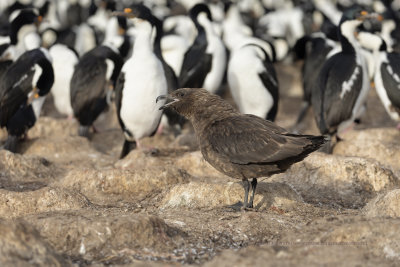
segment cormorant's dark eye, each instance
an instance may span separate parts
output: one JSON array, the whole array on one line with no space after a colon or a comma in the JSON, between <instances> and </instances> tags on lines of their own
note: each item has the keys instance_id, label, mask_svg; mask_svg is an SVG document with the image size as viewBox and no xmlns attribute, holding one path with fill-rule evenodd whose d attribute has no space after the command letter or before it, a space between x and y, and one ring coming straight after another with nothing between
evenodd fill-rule
<instances>
[{"instance_id":1,"label":"cormorant's dark eye","mask_svg":"<svg viewBox=\"0 0 400 267\"><path fill-rule=\"evenodd\" d=\"M184 97L185 95L182 91L180 94L179 92L179 97Z\"/></svg>"}]
</instances>

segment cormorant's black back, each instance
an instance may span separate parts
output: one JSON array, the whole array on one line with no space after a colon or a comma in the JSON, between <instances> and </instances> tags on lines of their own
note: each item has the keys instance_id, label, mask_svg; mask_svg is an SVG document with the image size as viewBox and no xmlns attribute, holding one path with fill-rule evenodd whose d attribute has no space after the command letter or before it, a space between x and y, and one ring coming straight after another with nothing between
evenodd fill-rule
<instances>
[{"instance_id":1,"label":"cormorant's black back","mask_svg":"<svg viewBox=\"0 0 400 267\"><path fill-rule=\"evenodd\" d=\"M362 66L356 65L355 54L338 53L327 60L320 72L312 93L312 99L314 112L317 119L317 124L322 134L334 133L338 125L352 116L352 110L362 88L363 74ZM343 83L350 80L350 78L355 70L357 67L359 72L356 79L354 80L350 90L343 93L342 92ZM340 97L341 93L343 97Z\"/></svg>"},{"instance_id":2,"label":"cormorant's black back","mask_svg":"<svg viewBox=\"0 0 400 267\"><path fill-rule=\"evenodd\" d=\"M47 92L38 92L44 95L49 91L54 80L54 75L50 63L39 49L35 49L24 53L13 63L8 68L1 81L0 88L0 126L3 127L8 123L8 121L27 100L27 95L33 90L32 81L35 70L33 65L38 64L45 67L43 69L44 74L48 74L50 76L43 78L41 77L37 82L46 83L50 83L46 91Z\"/></svg>"},{"instance_id":3,"label":"cormorant's black back","mask_svg":"<svg viewBox=\"0 0 400 267\"><path fill-rule=\"evenodd\" d=\"M400 107L400 88L399 90L400 83L395 81L393 77L394 72L398 75L400 74L400 55L395 53L389 53L387 56L390 66L386 63L382 63L380 69L382 77L383 84L388 96L394 107ZM392 69L392 73L389 72L388 67Z\"/></svg>"},{"instance_id":4,"label":"cormorant's black back","mask_svg":"<svg viewBox=\"0 0 400 267\"><path fill-rule=\"evenodd\" d=\"M93 49L81 57L80 61L75 67L74 73L71 79L70 87L71 93L71 104L74 111L74 114L82 126L90 126L107 106L106 96L109 84L106 79L107 67L105 60L108 58L114 62L114 68L113 73L110 79L113 85L117 78L122 65L122 61L121 57L109 48L104 46L100 46Z\"/></svg>"}]
</instances>

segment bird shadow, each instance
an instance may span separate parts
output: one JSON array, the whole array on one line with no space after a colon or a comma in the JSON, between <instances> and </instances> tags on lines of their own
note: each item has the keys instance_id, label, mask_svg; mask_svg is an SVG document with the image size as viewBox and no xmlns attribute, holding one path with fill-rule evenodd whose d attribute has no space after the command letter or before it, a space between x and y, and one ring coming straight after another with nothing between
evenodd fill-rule
<instances>
[{"instance_id":1,"label":"bird shadow","mask_svg":"<svg viewBox=\"0 0 400 267\"><path fill-rule=\"evenodd\" d=\"M38 140L40 139L38 138L30 138L26 140L20 140L17 148L16 153L23 154L28 151L33 144Z\"/></svg>"},{"instance_id":2,"label":"bird shadow","mask_svg":"<svg viewBox=\"0 0 400 267\"><path fill-rule=\"evenodd\" d=\"M268 209L272 207L277 203L277 199L287 200L291 202L302 202L302 197L298 193L294 191L290 185L284 183L276 182L258 182L255 200L255 210ZM261 200L257 202L257 194L262 196Z\"/></svg>"}]
</instances>

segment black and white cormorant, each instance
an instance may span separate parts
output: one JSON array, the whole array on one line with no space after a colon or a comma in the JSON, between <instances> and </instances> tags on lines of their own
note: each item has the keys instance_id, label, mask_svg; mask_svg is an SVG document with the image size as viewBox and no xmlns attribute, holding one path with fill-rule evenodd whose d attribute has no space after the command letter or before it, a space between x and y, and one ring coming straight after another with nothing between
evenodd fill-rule
<instances>
[{"instance_id":1,"label":"black and white cormorant","mask_svg":"<svg viewBox=\"0 0 400 267\"><path fill-rule=\"evenodd\" d=\"M207 5L200 3L192 7L189 14L197 29L198 33L194 41L194 42L185 54L179 78L179 83L181 87L205 88L210 92L215 93L219 90L224 74L226 66L226 50L219 36L213 30L211 13Z\"/></svg>"},{"instance_id":2,"label":"black and white cormorant","mask_svg":"<svg viewBox=\"0 0 400 267\"><path fill-rule=\"evenodd\" d=\"M133 22L137 31L132 55L125 63L122 69L116 88L116 104L117 112L120 124L125 136L125 140L121 154L121 159L133 149L140 145L139 140L144 137L153 135L156 131L160 123L162 112L158 109L164 103L156 103L155 100L159 95L167 93L167 82L161 60L158 58L153 49L152 35L157 26L154 23L154 19L150 13L146 12L139 14L140 10L134 9L125 9L125 12L116 12L113 14L126 16L129 20Z\"/></svg>"},{"instance_id":3,"label":"black and white cormorant","mask_svg":"<svg viewBox=\"0 0 400 267\"><path fill-rule=\"evenodd\" d=\"M13 58L16 59L17 58L26 51L38 48L41 46L41 39L38 33L38 26L43 18L36 9L21 9L13 12L10 17L11 21L10 26L10 44L14 49L13 54L14 52Z\"/></svg>"},{"instance_id":4,"label":"black and white cormorant","mask_svg":"<svg viewBox=\"0 0 400 267\"><path fill-rule=\"evenodd\" d=\"M15 152L18 140L34 125L39 116L45 97L52 87L54 80L54 75L50 56L47 50L43 48L39 48L25 52L9 67L0 82L0 127L7 127L8 139L2 148Z\"/></svg>"},{"instance_id":5,"label":"black and white cormorant","mask_svg":"<svg viewBox=\"0 0 400 267\"><path fill-rule=\"evenodd\" d=\"M368 73L367 65L360 50L360 46L355 37L355 33L356 29L368 16L367 12L356 9L351 9L344 12L339 25L339 37L342 47L342 51L334 55L327 60L319 73L312 91L312 105L317 125L321 133L340 136L342 132L352 126L355 120L360 118L365 109L364 105L370 87Z\"/></svg>"},{"instance_id":6,"label":"black and white cormorant","mask_svg":"<svg viewBox=\"0 0 400 267\"><path fill-rule=\"evenodd\" d=\"M143 5L140 4L136 5L131 5L131 9L134 14L140 19L148 20L153 26L155 30L155 34L153 46L153 51L157 58L161 61L167 82L167 87L169 93L179 88L178 78L176 76L174 71L170 65L166 62L163 56L161 46L161 41L163 37L164 33L163 28L163 22L153 15L150 9ZM167 116L169 125L174 125L179 124L181 127L186 120L181 116L172 110L167 110L163 112Z\"/></svg>"},{"instance_id":7,"label":"black and white cormorant","mask_svg":"<svg viewBox=\"0 0 400 267\"><path fill-rule=\"evenodd\" d=\"M13 12L10 18L9 29L9 37L7 42L0 45L0 77L3 75L12 62L18 58L22 54L26 51L32 49L39 48L41 42L40 37L37 32L37 26L41 19L40 19L38 11L34 9L25 9L21 10L17 10Z\"/></svg>"},{"instance_id":8,"label":"black and white cormorant","mask_svg":"<svg viewBox=\"0 0 400 267\"><path fill-rule=\"evenodd\" d=\"M304 63L302 69L303 99L301 109L295 125L296 131L298 126L303 120L308 111L311 104L311 99L312 89L315 83L319 73L328 57L334 55L330 52L334 49L338 47L337 43L333 40L327 38L325 34L321 32L317 32L305 37L301 38L297 43L295 47L302 47L300 52L304 57Z\"/></svg>"},{"instance_id":9,"label":"black and white cormorant","mask_svg":"<svg viewBox=\"0 0 400 267\"><path fill-rule=\"evenodd\" d=\"M228 81L232 96L241 113L248 114L252 114L271 121L274 121L277 113L279 96L279 91L278 82L273 64L270 60L265 50L260 46L253 44L247 44L240 48L233 51L228 66Z\"/></svg>"},{"instance_id":10,"label":"black and white cormorant","mask_svg":"<svg viewBox=\"0 0 400 267\"><path fill-rule=\"evenodd\" d=\"M366 32L362 32L357 36L362 44L366 42L373 51L373 55L375 64L374 76L373 79L376 91L385 109L391 118L396 122L400 122L400 54L395 52L388 52L388 48L386 43L382 37L376 34ZM399 123L398 128L400 127Z\"/></svg>"},{"instance_id":11,"label":"black and white cormorant","mask_svg":"<svg viewBox=\"0 0 400 267\"><path fill-rule=\"evenodd\" d=\"M104 111L108 104L106 99L110 97L123 64L123 61L117 50L108 46L98 46L85 54L81 57L78 63L75 67L70 84L70 89L71 103L75 116L80 124L78 135L88 137L90 128L99 115Z\"/></svg>"}]
</instances>

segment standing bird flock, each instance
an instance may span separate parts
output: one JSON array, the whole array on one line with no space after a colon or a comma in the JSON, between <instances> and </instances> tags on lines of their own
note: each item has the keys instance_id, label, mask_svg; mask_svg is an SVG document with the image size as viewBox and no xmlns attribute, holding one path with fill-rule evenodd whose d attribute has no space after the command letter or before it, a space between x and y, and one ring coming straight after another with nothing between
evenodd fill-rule
<instances>
[{"instance_id":1,"label":"standing bird flock","mask_svg":"<svg viewBox=\"0 0 400 267\"><path fill-rule=\"evenodd\" d=\"M304 97L301 110L293 130L299 130L308 109L313 108L316 124L321 134L340 141L346 132L362 119L369 90L374 87L385 109L393 120L400 122L400 28L400 14L395 1L344 1L276 1L166 1L146 0L139 4L134 0L50 1L33 0L22 3L11 0L0 6L0 126L7 128L8 136L2 147L13 152L19 151L17 143L25 137L38 118L47 94L51 91L56 111L66 117L75 117L80 126L77 134L90 138L98 117L109 107L115 107L121 130L125 137L120 156L125 157L133 149L146 149L141 144L142 138L152 136L167 126L179 130L192 124L205 159L218 170L234 178L243 179L245 186L244 207L252 207L257 178L282 172L320 147L327 139L321 136L295 135L274 124L279 108L281 85L275 67L304 59L302 75ZM230 93L234 107L221 99ZM249 202L250 178L252 194ZM164 113L169 120L163 120Z\"/></svg>"}]
</instances>

